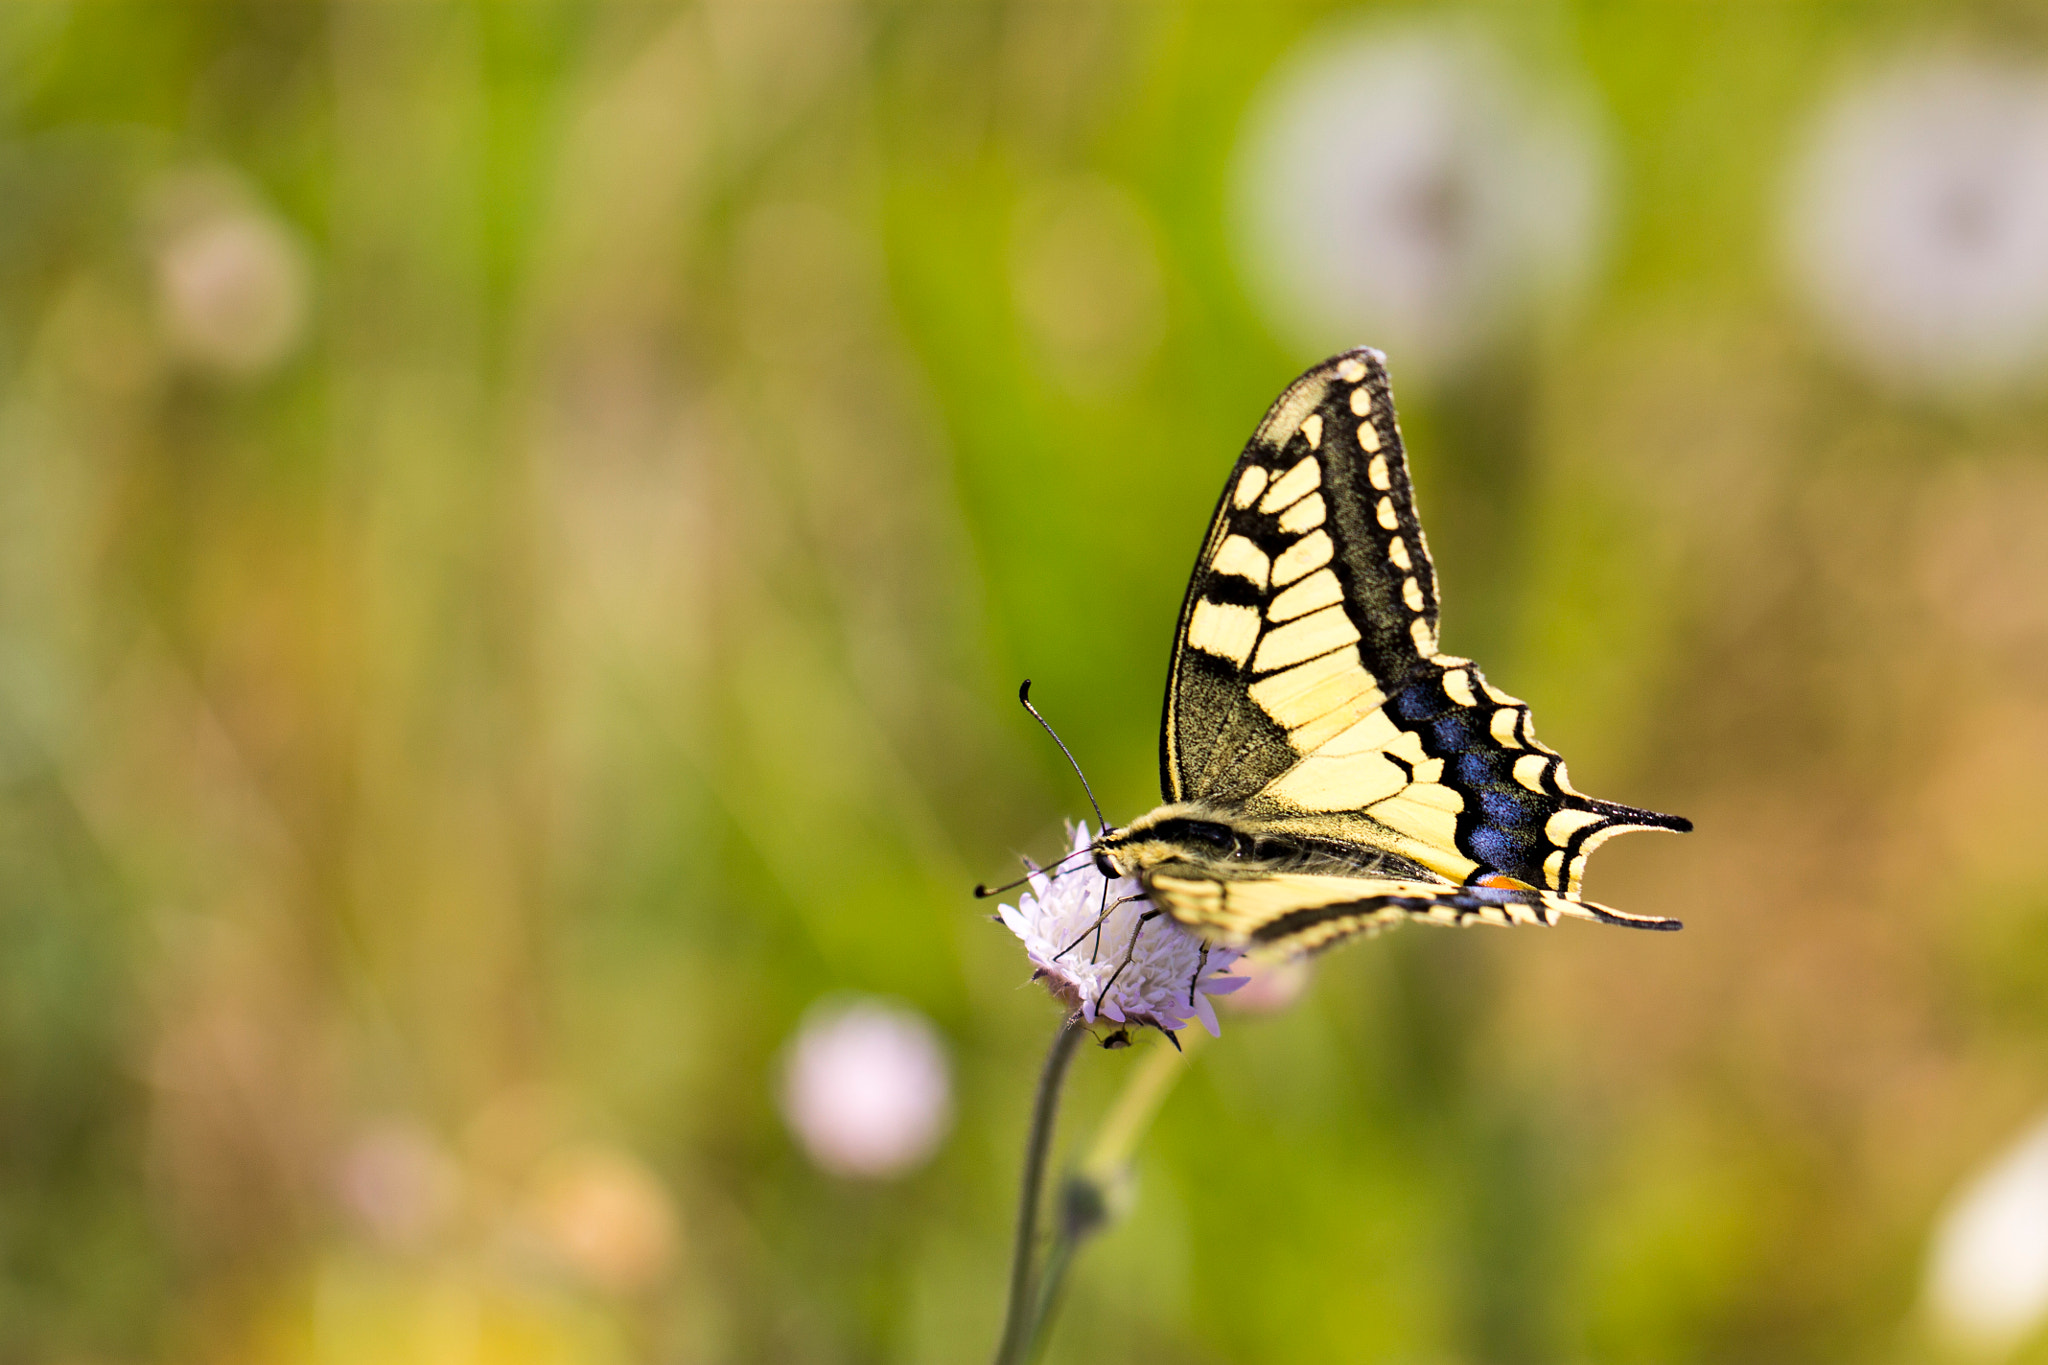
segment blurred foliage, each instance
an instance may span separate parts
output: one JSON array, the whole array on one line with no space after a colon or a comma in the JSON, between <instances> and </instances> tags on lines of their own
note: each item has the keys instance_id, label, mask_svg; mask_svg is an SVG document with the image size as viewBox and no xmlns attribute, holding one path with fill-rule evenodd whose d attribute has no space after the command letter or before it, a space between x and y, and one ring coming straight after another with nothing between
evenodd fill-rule
<instances>
[{"instance_id":1,"label":"blurred foliage","mask_svg":"<svg viewBox=\"0 0 2048 1365\"><path fill-rule=\"evenodd\" d=\"M0 1360L960 1360L993 1343L1027 1087L1056 1013L965 889L1053 840L1080 795L1011 698L1027 673L1118 819L1150 804L1162 666L1189 558L1227 465L1272 395L1309 361L1273 341L1235 278L1222 204L1237 119L1264 73L1332 7L1085 3L25 3L0 7ZM1953 411L1898 401L1832 361L1784 300L1769 242L1783 150L1827 75L1864 54L1942 40L2041 54L2048 12L2030 4L1605 2L1481 8L1515 46L1582 69L1613 125L1618 215L1599 289L1576 317L1426 388L1396 385L1448 599L1447 642L1530 702L1585 789L1695 817L1700 834L1603 852L1592 894L1689 921L1683 936L1408 931L1334 955L1291 1013L1232 1021L1160 1120L1132 1216L1081 1267L1054 1359L1656 1361L1928 1358L1911 1303L1932 1210L2048 1093L2048 901L2037 790L2048 752L2048 446L2038 400ZM809 1002L840 988L901 996L937 1019L956 1052L959 1126L931 1168L891 1186L850 1186L807 1168L774 1114L777 1051ZM230 320L304 273L303 330L242 362L183 343L162 279L179 204L279 231L283 264L217 300ZM630 1174L583 1201L547 1197L549 1161L581 1149ZM1097 1113L1132 1054L1091 1052L1077 1069L1073 1122ZM608 1216L637 1198L673 1237L607 1260Z\"/></svg>"}]
</instances>

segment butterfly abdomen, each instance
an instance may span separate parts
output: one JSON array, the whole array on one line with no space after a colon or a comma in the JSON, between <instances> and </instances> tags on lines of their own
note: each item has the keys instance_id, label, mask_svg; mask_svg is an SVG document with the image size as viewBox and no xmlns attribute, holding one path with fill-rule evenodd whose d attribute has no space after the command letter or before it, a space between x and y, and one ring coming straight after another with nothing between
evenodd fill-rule
<instances>
[{"instance_id":1,"label":"butterfly abdomen","mask_svg":"<svg viewBox=\"0 0 2048 1365\"><path fill-rule=\"evenodd\" d=\"M1222 877L1243 878L1296 873L1344 876L1434 877L1426 868L1395 854L1339 838L1324 838L1301 829L1282 830L1235 812L1199 803L1179 803L1159 808L1105 837L1101 845L1124 874L1141 876L1156 867L1172 864L1202 865Z\"/></svg>"}]
</instances>

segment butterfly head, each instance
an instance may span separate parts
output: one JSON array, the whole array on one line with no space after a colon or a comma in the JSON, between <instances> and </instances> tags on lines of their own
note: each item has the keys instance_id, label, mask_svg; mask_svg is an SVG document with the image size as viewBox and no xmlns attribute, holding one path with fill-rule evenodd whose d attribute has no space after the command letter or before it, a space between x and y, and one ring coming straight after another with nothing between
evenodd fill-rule
<instances>
[{"instance_id":1,"label":"butterfly head","mask_svg":"<svg viewBox=\"0 0 2048 1365\"><path fill-rule=\"evenodd\" d=\"M1138 868L1128 856L1133 831L1132 827L1105 827L1101 828L1090 847L1094 866L1101 875L1112 881L1135 874Z\"/></svg>"},{"instance_id":2,"label":"butterfly head","mask_svg":"<svg viewBox=\"0 0 2048 1365\"><path fill-rule=\"evenodd\" d=\"M1243 833L1212 809L1195 803L1175 803L1159 807L1122 828L1105 831L1094 844L1094 862L1106 877L1133 876L1168 861L1216 862L1241 857L1246 848Z\"/></svg>"}]
</instances>

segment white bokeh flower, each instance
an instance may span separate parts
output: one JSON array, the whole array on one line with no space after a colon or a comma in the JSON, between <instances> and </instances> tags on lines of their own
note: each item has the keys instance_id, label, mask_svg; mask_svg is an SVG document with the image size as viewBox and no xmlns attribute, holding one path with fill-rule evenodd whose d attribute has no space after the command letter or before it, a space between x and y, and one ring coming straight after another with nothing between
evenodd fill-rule
<instances>
[{"instance_id":1,"label":"white bokeh flower","mask_svg":"<svg viewBox=\"0 0 2048 1365\"><path fill-rule=\"evenodd\" d=\"M781 1094L782 1112L791 1130L816 1165L838 1176L872 1179L894 1177L921 1166L936 1150L950 1126L952 1111L950 1070L944 1046L934 1026L914 1009L896 1002L869 998L829 1003L812 1008L786 1052Z\"/></svg>"},{"instance_id":2,"label":"white bokeh flower","mask_svg":"<svg viewBox=\"0 0 2048 1365\"><path fill-rule=\"evenodd\" d=\"M1833 344L1887 382L1923 392L1967 394L2017 386L2048 374L2048 72L1950 53L1912 58L1853 80L1823 105L1792 168L1786 196L1785 250L1792 279Z\"/></svg>"},{"instance_id":3,"label":"white bokeh flower","mask_svg":"<svg viewBox=\"0 0 2048 1365\"><path fill-rule=\"evenodd\" d=\"M1322 354L1365 337L1400 356L1410 373L1452 366L1501 333L1576 295L1588 278L1604 233L1605 140L1586 100L1553 77L1536 81L1478 29L1450 21L1345 26L1313 33L1271 76L1249 111L1233 171L1237 244L1248 276L1277 333L1309 353Z\"/></svg>"},{"instance_id":4,"label":"white bokeh flower","mask_svg":"<svg viewBox=\"0 0 2048 1365\"><path fill-rule=\"evenodd\" d=\"M1939 1329L1959 1346L1987 1355L2001 1355L2017 1345L2048 1317L2048 1119L2042 1119L1954 1196L1938 1222L1930 1251L1926 1290L1928 1306Z\"/></svg>"},{"instance_id":5,"label":"white bokeh flower","mask_svg":"<svg viewBox=\"0 0 2048 1365\"><path fill-rule=\"evenodd\" d=\"M1037 973L1054 995L1094 1023L1099 1016L1116 1023L1157 1028L1170 1034L1196 1018L1213 1037L1219 1028L1211 999L1243 987L1246 978L1222 975L1242 955L1235 950L1204 946L1201 939L1162 913L1139 923L1150 908L1135 878L1108 881L1087 857L1076 857L1069 868L1054 874L1035 869L1016 907L999 906L1000 920L1023 942ZM1085 823L1074 829L1072 852L1082 854L1092 839ZM1102 919L1105 905L1115 907ZM1094 926L1101 919L1099 940Z\"/></svg>"}]
</instances>

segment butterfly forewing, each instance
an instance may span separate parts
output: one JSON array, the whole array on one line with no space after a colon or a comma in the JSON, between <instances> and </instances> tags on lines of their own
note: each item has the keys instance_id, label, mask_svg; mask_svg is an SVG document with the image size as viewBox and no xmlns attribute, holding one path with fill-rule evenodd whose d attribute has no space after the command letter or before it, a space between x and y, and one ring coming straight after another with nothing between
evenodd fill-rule
<instances>
[{"instance_id":1,"label":"butterfly forewing","mask_svg":"<svg viewBox=\"0 0 2048 1365\"><path fill-rule=\"evenodd\" d=\"M1241 454L1218 503L1183 605L1170 674L1162 741L1162 784L1167 800L1245 801L1384 696L1382 689L1406 682L1435 650L1436 595L1434 576L1415 513L1382 361L1375 351L1359 350L1340 356L1302 376L1277 400Z\"/></svg>"}]
</instances>

